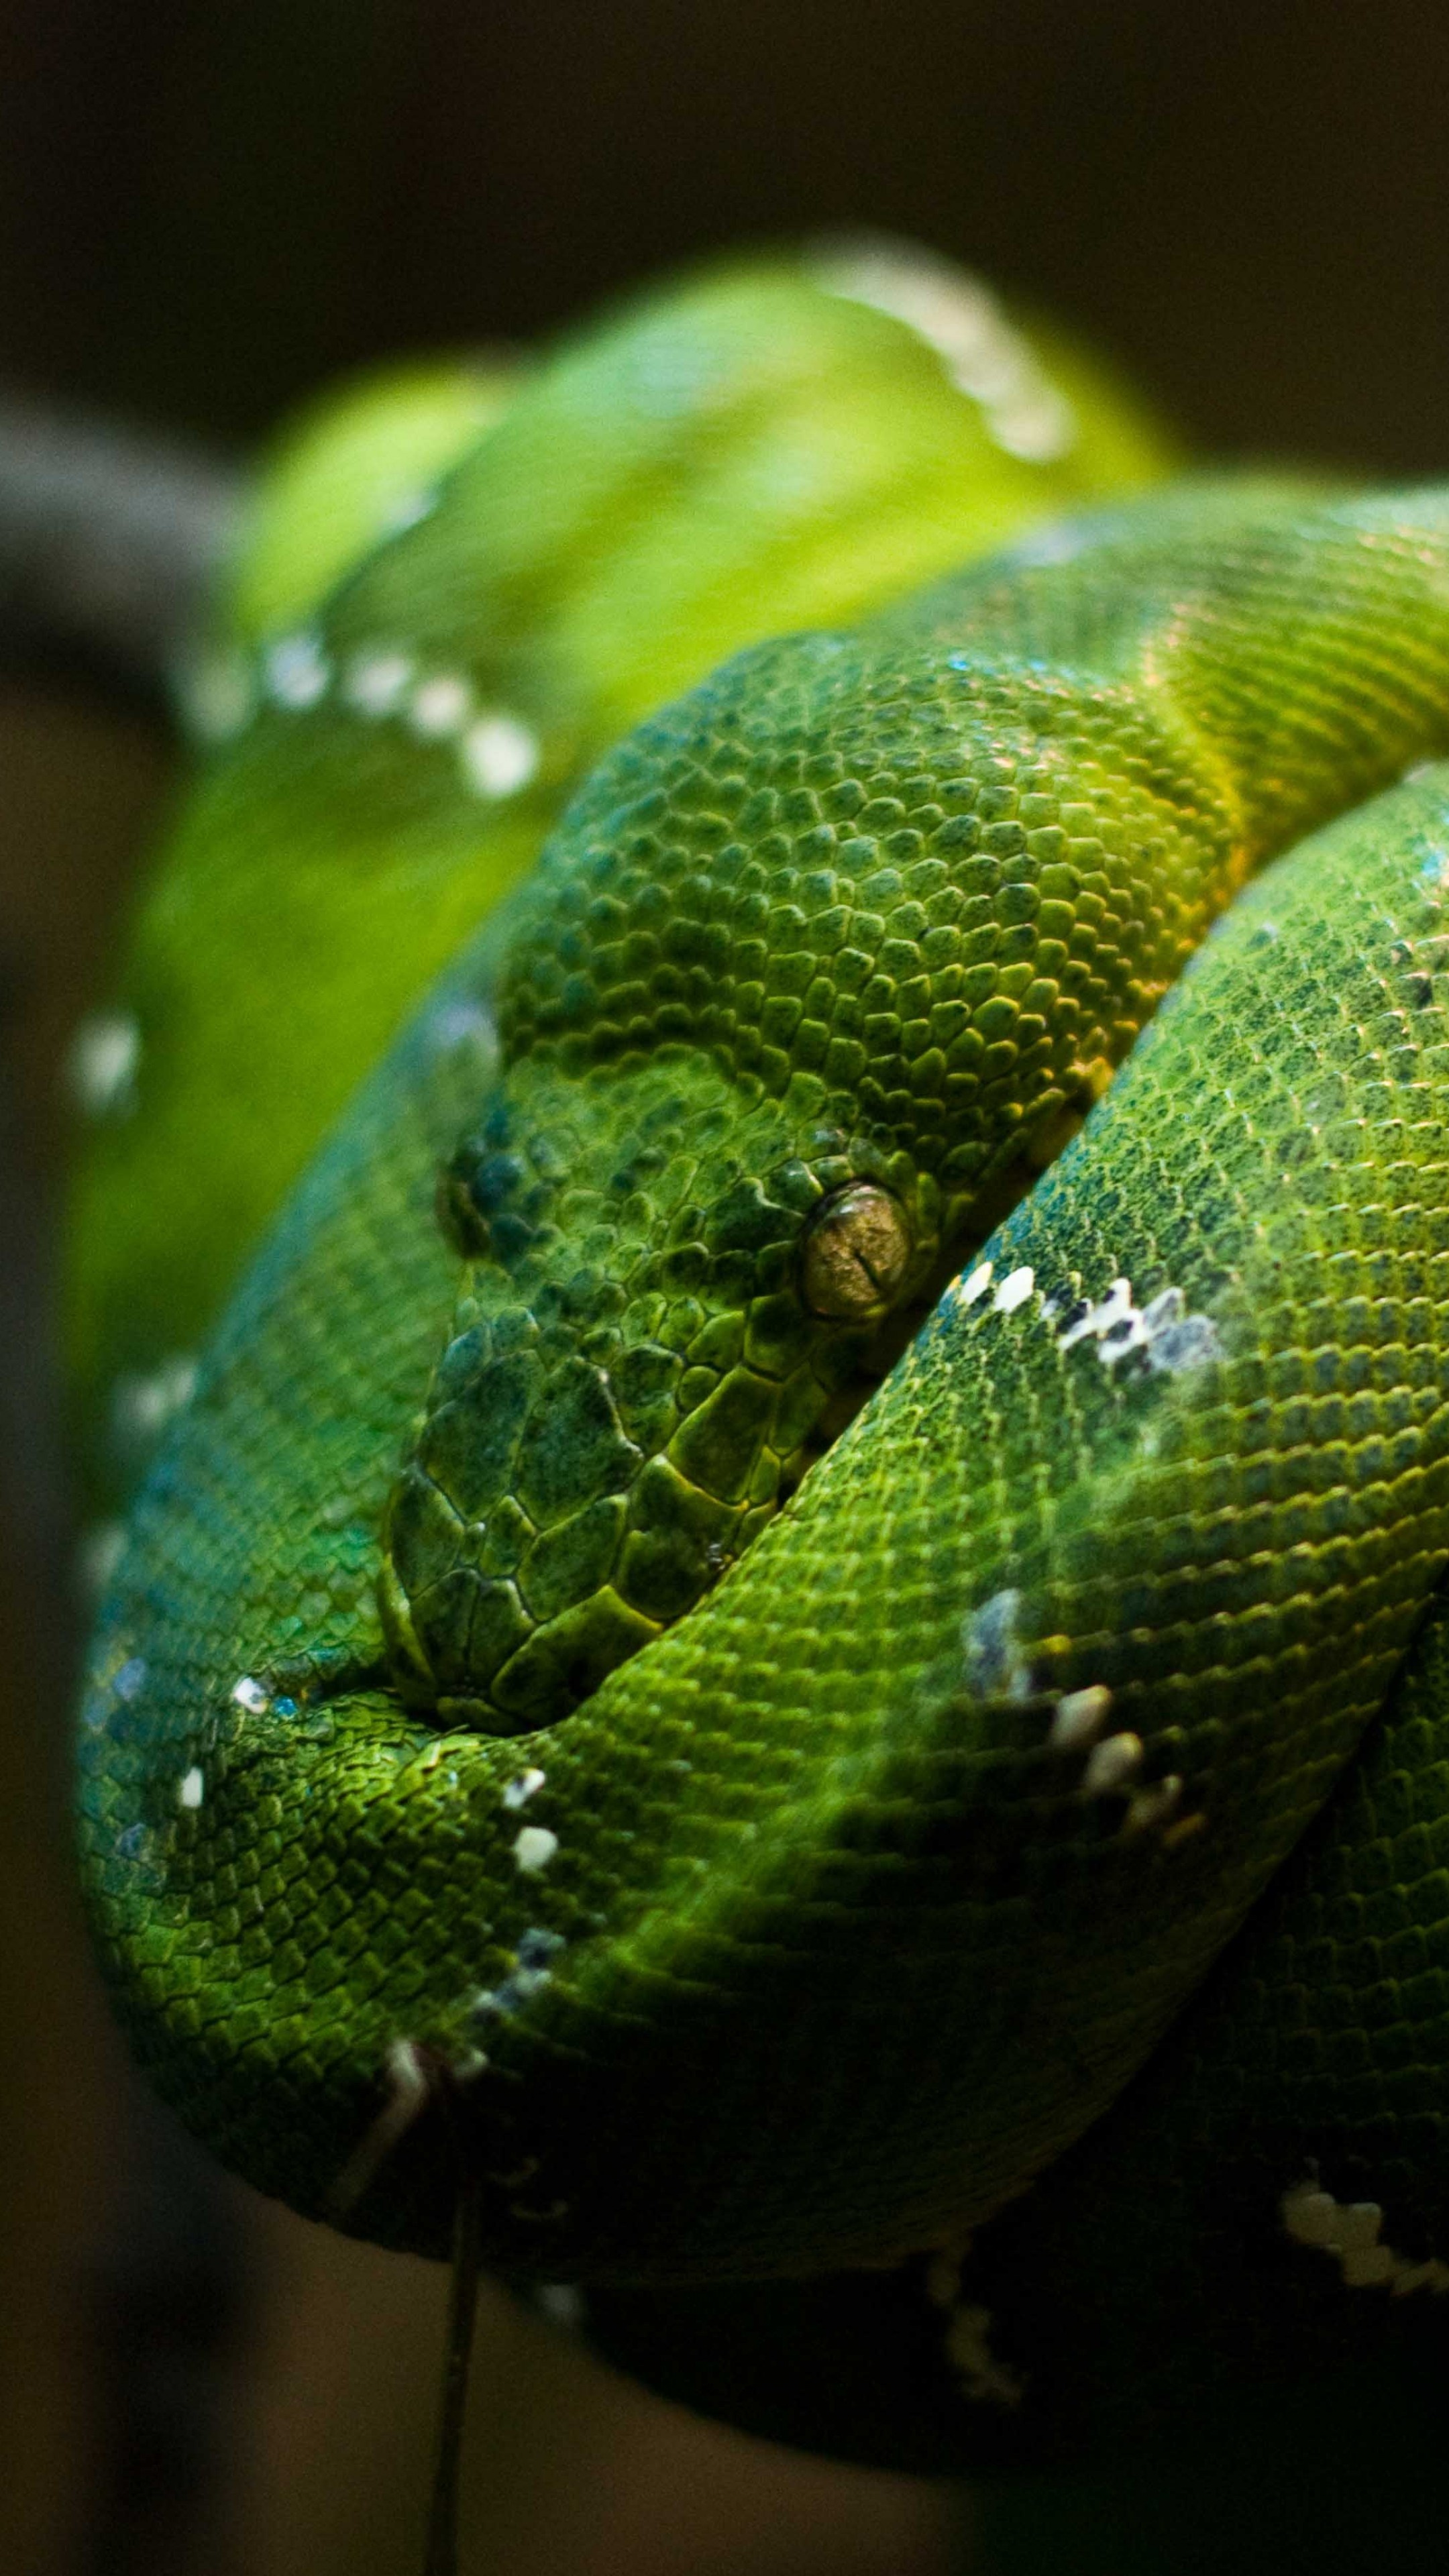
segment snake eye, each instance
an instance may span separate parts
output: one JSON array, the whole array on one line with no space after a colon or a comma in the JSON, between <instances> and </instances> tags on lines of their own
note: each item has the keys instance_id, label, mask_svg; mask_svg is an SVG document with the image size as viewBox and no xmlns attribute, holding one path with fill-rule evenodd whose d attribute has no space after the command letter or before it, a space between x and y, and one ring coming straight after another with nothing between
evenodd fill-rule
<instances>
[{"instance_id":1,"label":"snake eye","mask_svg":"<svg viewBox=\"0 0 1449 2576\"><path fill-rule=\"evenodd\" d=\"M806 1303L819 1316L862 1320L881 1313L890 1305L905 1276L913 1247L905 1210L891 1193L870 1183L853 1184L824 1202L811 1219L803 1240L802 1285Z\"/></svg>"}]
</instances>

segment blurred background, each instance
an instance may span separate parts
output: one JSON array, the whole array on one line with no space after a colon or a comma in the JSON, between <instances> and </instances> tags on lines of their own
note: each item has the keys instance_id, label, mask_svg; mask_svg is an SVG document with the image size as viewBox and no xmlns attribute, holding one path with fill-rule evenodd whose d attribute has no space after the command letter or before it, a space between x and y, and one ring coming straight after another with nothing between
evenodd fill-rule
<instances>
[{"instance_id":1,"label":"blurred background","mask_svg":"<svg viewBox=\"0 0 1449 2576\"><path fill-rule=\"evenodd\" d=\"M248 0L8 0L0 13L0 382L188 435L240 459L284 407L339 370L408 349L529 340L657 269L721 246L847 224L914 235L1070 323L1118 360L1202 452L1254 451L1402 476L1449 468L1449 16L1403 0L1312 8L1295 0L890 0L692 0ZM415 2565L428 2458L443 2286L426 2268L340 2244L222 2183L138 2097L107 2029L69 1888L64 1740L74 1624L47 1329L50 1227L62 1130L56 1068L69 1027L102 988L118 910L174 784L165 736L144 714L18 670L0 678L0 2010L8 2102L0 2140L0 2562L8 2569L392 2576ZM508 2576L911 2570L1206 2570L1255 2531L1265 2566L1437 2566L1430 2413L1383 2392L1324 2437L1314 2418L1149 2485L1129 2472L1003 2501L832 2469L704 2428L597 2369L546 2325L486 2301L467 2482L468 2568Z\"/></svg>"}]
</instances>

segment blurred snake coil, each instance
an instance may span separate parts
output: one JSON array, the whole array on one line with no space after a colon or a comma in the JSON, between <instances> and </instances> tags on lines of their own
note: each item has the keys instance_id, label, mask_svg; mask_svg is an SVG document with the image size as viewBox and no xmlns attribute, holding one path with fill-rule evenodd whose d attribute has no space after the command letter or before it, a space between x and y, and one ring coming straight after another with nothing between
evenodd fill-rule
<instances>
[{"instance_id":1,"label":"blurred snake coil","mask_svg":"<svg viewBox=\"0 0 1449 2576\"><path fill-rule=\"evenodd\" d=\"M385 2244L445 2252L461 2156L481 2182L486 2259L521 2288L563 2284L597 2347L706 2412L837 2456L934 2471L1047 2461L1185 2426L1218 2394L1343 2355L1443 2340L1449 2297L1449 823L1449 488L1365 494L1271 473L1174 480L1171 444L1103 372L928 255L862 242L726 267L620 311L533 365L450 363L345 397L282 450L185 700L209 748L134 926L114 1001L78 1033L73 1067L89 1128L73 1191L68 1326L102 1594L78 1729L84 1868L97 1939L133 2049L180 2116L258 2187Z\"/></svg>"}]
</instances>

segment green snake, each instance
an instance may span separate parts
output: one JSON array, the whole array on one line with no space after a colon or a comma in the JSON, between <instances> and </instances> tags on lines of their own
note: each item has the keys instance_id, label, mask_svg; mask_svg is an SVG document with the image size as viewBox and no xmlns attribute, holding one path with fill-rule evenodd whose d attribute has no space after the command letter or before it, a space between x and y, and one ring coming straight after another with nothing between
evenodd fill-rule
<instances>
[{"instance_id":1,"label":"green snake","mask_svg":"<svg viewBox=\"0 0 1449 2576\"><path fill-rule=\"evenodd\" d=\"M78 1730L86 1885L117 2003L143 2065L196 2132L267 2192L386 2243L442 2254L465 2172L490 2265L521 2284L575 2284L595 2342L661 2387L750 2428L859 2459L937 2470L1041 2459L1183 2423L1220 2384L1442 2329L1449 2278L1449 1644L1435 1598L1449 1555L1449 743L1449 492L1349 494L1270 476L1191 481L1087 511L1169 461L1126 402L928 265L864 248L717 277L621 317L524 380L419 428L442 481L371 542L358 503L327 595L232 619L192 689L218 742L136 926L126 984L77 1057L99 1123L76 1189L71 1325L97 1504L111 1508L164 1417L98 1617ZM1009 530L1075 510L957 570Z\"/></svg>"}]
</instances>

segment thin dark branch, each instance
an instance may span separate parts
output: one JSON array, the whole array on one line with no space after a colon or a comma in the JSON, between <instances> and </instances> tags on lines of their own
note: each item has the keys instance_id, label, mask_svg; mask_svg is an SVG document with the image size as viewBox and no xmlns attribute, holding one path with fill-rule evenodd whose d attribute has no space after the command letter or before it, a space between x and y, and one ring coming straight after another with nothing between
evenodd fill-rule
<instances>
[{"instance_id":1,"label":"thin dark branch","mask_svg":"<svg viewBox=\"0 0 1449 2576\"><path fill-rule=\"evenodd\" d=\"M459 2495L465 2414L480 2281L480 2185L476 2174L462 2171L458 2181L442 2392L423 2576L457 2576Z\"/></svg>"},{"instance_id":2,"label":"thin dark branch","mask_svg":"<svg viewBox=\"0 0 1449 2576\"><path fill-rule=\"evenodd\" d=\"M233 532L244 488L242 474L203 451L0 390L0 659L15 669L72 671L128 697L160 701Z\"/></svg>"}]
</instances>

